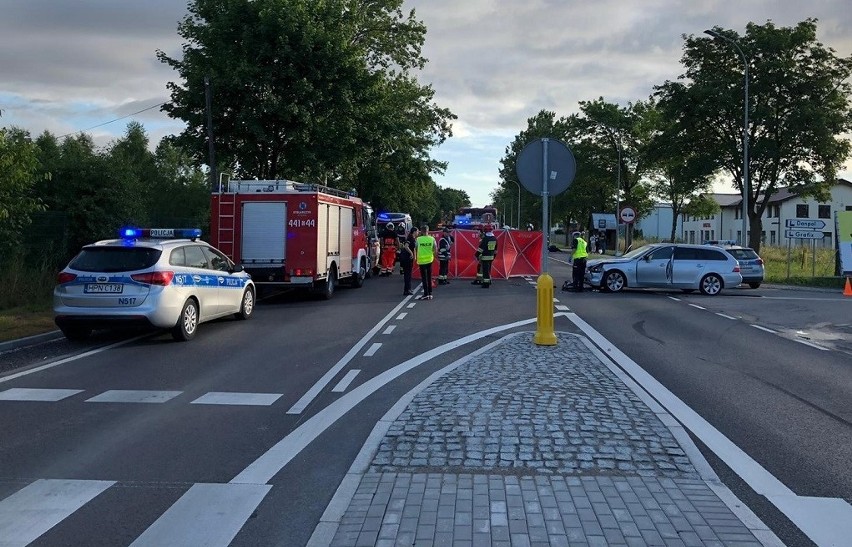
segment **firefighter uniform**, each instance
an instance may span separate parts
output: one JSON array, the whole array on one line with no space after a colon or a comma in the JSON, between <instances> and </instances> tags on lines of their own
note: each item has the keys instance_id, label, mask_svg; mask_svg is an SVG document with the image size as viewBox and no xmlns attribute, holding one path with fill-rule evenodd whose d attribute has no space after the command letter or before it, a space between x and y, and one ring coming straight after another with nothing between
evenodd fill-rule
<instances>
[{"instance_id":1,"label":"firefighter uniform","mask_svg":"<svg viewBox=\"0 0 852 547\"><path fill-rule=\"evenodd\" d=\"M438 284L444 285L449 284L448 273L449 263L451 256L452 237L451 234L450 229L445 227L442 232L442 235L438 243L439 274L437 278Z\"/></svg>"},{"instance_id":2,"label":"firefighter uniform","mask_svg":"<svg viewBox=\"0 0 852 547\"><path fill-rule=\"evenodd\" d=\"M489 288L491 284L491 269L493 262L496 257L497 247L497 240L493 232L490 230L484 234L476 253L481 265L481 284L482 288Z\"/></svg>"},{"instance_id":3,"label":"firefighter uniform","mask_svg":"<svg viewBox=\"0 0 852 547\"><path fill-rule=\"evenodd\" d=\"M380 276L388 276L392 274L394 269L394 265L396 260L398 239L393 229L393 224L389 222L382 234L381 241L380 270Z\"/></svg>"}]
</instances>

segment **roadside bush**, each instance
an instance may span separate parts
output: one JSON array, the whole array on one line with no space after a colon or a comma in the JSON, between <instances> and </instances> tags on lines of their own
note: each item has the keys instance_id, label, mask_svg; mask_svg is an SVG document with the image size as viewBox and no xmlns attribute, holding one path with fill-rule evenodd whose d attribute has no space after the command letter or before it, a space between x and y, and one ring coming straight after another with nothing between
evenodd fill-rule
<instances>
[{"instance_id":1,"label":"roadside bush","mask_svg":"<svg viewBox=\"0 0 852 547\"><path fill-rule=\"evenodd\" d=\"M60 259L57 255L62 254L44 251L37 257L28 257L22 250L7 255L7 261L0 266L0 309L21 308L32 310L48 309L51 305L53 288L55 284L57 273L61 267L58 263Z\"/></svg>"}]
</instances>

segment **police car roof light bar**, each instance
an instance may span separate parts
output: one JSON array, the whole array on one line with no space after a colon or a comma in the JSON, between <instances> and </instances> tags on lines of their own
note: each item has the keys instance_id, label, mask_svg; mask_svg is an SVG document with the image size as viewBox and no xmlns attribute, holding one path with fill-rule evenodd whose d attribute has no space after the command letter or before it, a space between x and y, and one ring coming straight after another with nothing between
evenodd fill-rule
<instances>
[{"instance_id":1,"label":"police car roof light bar","mask_svg":"<svg viewBox=\"0 0 852 547\"><path fill-rule=\"evenodd\" d=\"M122 239L137 239L141 238L158 239L173 239L184 238L194 240L201 237L201 228L124 228L120 230L120 235Z\"/></svg>"}]
</instances>

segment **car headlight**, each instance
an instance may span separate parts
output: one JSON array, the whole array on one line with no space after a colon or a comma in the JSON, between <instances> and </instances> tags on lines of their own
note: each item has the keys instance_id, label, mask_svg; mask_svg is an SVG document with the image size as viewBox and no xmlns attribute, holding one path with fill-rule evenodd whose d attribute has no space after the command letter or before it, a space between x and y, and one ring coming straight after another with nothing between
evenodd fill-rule
<instances>
[{"instance_id":1,"label":"car headlight","mask_svg":"<svg viewBox=\"0 0 852 547\"><path fill-rule=\"evenodd\" d=\"M603 265L595 265L588 269L589 273L598 273L602 272L603 268Z\"/></svg>"}]
</instances>

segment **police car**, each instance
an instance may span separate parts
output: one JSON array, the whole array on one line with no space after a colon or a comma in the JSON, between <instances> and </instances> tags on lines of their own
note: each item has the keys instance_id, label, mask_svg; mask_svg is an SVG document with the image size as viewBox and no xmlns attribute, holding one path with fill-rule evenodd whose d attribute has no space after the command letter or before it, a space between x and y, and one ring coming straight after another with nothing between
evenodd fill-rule
<instances>
[{"instance_id":1,"label":"police car","mask_svg":"<svg viewBox=\"0 0 852 547\"><path fill-rule=\"evenodd\" d=\"M200 323L230 315L247 320L252 314L255 304L256 289L250 275L215 248L199 239L201 229L143 229L129 228L121 230L120 239L106 240L85 246L58 275L58 283L54 291L54 308L55 322L67 338L73 340L85 339L94 329L136 324L170 329L174 339L184 341L193 338Z\"/></svg>"}]
</instances>

